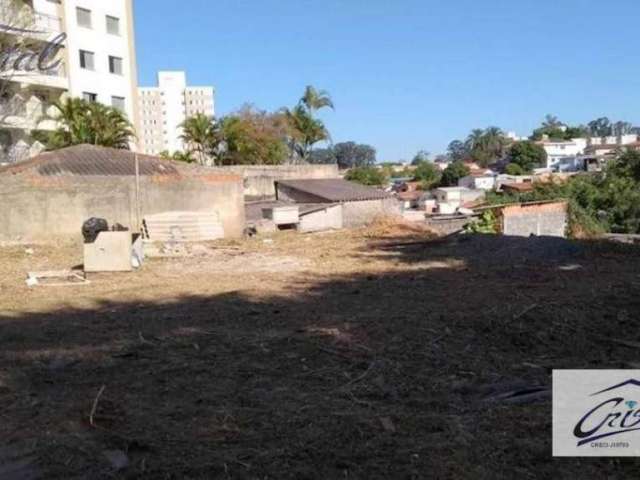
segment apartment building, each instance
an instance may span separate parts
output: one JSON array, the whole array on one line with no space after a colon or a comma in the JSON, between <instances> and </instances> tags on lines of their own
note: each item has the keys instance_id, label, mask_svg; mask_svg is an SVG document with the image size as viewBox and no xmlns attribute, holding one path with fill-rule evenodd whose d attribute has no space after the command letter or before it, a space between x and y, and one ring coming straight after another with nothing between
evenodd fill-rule
<instances>
[{"instance_id":1,"label":"apartment building","mask_svg":"<svg viewBox=\"0 0 640 480\"><path fill-rule=\"evenodd\" d=\"M42 119L47 114L54 114L50 103L70 96L98 102L123 110L134 126L137 122L137 71L134 34L133 0L12 0L20 15L4 10L2 14L20 18L21 25L38 33L15 32L16 42L23 41L24 34L30 36L29 41L46 45L63 34L64 47L59 51L57 60L62 60L57 68L44 71L6 73L0 76L0 150L0 163L13 163L38 153L42 146L33 140L31 134L33 130L53 130L56 126L54 121Z\"/></svg>"},{"instance_id":2,"label":"apartment building","mask_svg":"<svg viewBox=\"0 0 640 480\"><path fill-rule=\"evenodd\" d=\"M202 114L213 117L215 112L213 87L188 87L185 71L160 71L158 75L158 87L139 87L138 100L139 119L137 124L138 142L138 147L141 152L152 155L156 155L164 151L171 153L186 150L184 143L180 138L183 132L181 126L186 119L197 114Z\"/></svg>"}]
</instances>

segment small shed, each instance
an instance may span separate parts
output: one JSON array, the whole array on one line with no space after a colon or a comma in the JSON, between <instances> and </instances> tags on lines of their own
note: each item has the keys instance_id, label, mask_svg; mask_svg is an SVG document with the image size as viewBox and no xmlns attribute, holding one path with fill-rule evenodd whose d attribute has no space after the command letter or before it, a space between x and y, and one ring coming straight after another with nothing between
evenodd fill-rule
<instances>
[{"instance_id":1,"label":"small shed","mask_svg":"<svg viewBox=\"0 0 640 480\"><path fill-rule=\"evenodd\" d=\"M340 179L316 179L306 180L288 180L276 182L276 195L278 200L300 203L315 204L339 204L342 208L342 216L343 226L349 228L362 226L371 223L376 217L386 215L400 215L401 211L399 201L391 195L381 190Z\"/></svg>"},{"instance_id":2,"label":"small shed","mask_svg":"<svg viewBox=\"0 0 640 480\"><path fill-rule=\"evenodd\" d=\"M244 229L244 203L242 177L212 169L145 155L137 155L132 152L88 145L80 145L41 154L25 162L0 168L0 197L3 207L0 211L0 241L36 241L49 240L59 237L79 237L83 222L91 217L101 217L135 231L144 216L173 211L204 212L218 215L226 237L240 237Z\"/></svg>"}]
</instances>

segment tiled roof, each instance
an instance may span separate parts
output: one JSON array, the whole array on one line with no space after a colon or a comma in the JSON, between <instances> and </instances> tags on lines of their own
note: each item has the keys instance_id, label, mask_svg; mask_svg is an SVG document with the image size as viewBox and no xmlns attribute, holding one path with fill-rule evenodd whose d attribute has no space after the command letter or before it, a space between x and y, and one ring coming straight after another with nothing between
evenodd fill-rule
<instances>
[{"instance_id":1,"label":"tiled roof","mask_svg":"<svg viewBox=\"0 0 640 480\"><path fill-rule=\"evenodd\" d=\"M393 198L388 194L378 189L339 179L307 179L303 180L284 180L276 182L276 186L282 186L297 190L314 196L328 202L337 202L360 201Z\"/></svg>"},{"instance_id":2,"label":"tiled roof","mask_svg":"<svg viewBox=\"0 0 640 480\"><path fill-rule=\"evenodd\" d=\"M33 171L42 176L135 176L135 155L132 151L114 149L90 145L78 145L54 151L43 153L27 161L12 165L0 167L0 174L16 174L26 171ZM162 175L176 175L185 167L190 166L179 164L174 161L138 154L139 166L139 172L141 176Z\"/></svg>"}]
</instances>

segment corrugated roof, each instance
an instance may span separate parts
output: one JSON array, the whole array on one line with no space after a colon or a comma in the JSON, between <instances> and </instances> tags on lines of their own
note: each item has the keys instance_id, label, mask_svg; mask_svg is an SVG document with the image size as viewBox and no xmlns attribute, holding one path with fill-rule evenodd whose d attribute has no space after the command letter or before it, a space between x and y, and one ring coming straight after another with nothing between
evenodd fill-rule
<instances>
[{"instance_id":1,"label":"corrugated roof","mask_svg":"<svg viewBox=\"0 0 640 480\"><path fill-rule=\"evenodd\" d=\"M336 202L359 201L382 199L391 198L391 195L377 189L340 179L306 179L304 180L284 180L276 182L276 186L282 186L297 190L314 196L329 202Z\"/></svg>"},{"instance_id":2,"label":"corrugated roof","mask_svg":"<svg viewBox=\"0 0 640 480\"><path fill-rule=\"evenodd\" d=\"M0 174L16 174L27 171L33 171L42 176L135 176L135 155L132 151L114 149L90 145L78 145L54 151L43 153L25 162L0 168ZM183 166L178 166L176 162L146 155L138 154L140 175L144 176L171 175L178 175Z\"/></svg>"}]
</instances>

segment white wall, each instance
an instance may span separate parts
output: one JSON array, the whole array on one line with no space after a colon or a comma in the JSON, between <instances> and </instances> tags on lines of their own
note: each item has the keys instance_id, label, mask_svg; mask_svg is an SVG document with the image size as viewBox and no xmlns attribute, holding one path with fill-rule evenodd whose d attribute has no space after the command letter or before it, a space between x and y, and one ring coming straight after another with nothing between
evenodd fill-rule
<instances>
[{"instance_id":1,"label":"white wall","mask_svg":"<svg viewBox=\"0 0 640 480\"><path fill-rule=\"evenodd\" d=\"M111 106L113 97L125 98L125 112L134 125L136 120L135 109L137 105L137 78L135 52L135 42L133 37L133 19L131 9L131 0L64 0L64 14L65 30L67 34L68 73L70 82L70 94L75 97L82 97L83 93L96 93L98 102ZM80 50L94 52L95 71L80 68ZM92 23L91 28L86 28L78 25L76 11L78 7L90 10ZM123 59L123 75L109 73L109 55ZM120 34L116 35L107 33L106 19L107 15L120 19Z\"/></svg>"}]
</instances>

